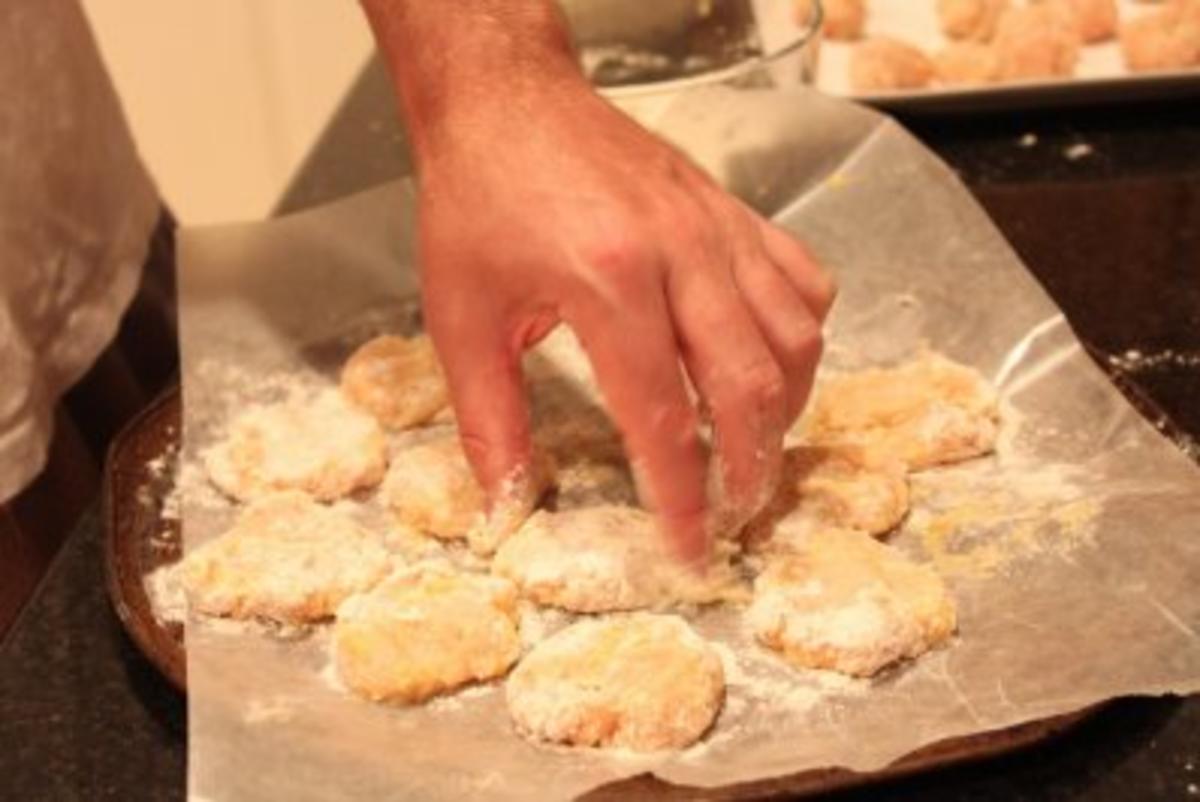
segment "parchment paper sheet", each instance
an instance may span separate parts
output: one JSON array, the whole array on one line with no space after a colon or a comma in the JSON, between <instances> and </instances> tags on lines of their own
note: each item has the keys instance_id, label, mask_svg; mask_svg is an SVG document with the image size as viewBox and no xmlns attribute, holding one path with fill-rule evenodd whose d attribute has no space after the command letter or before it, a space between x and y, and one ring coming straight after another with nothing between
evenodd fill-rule
<instances>
[{"instance_id":1,"label":"parchment paper sheet","mask_svg":"<svg viewBox=\"0 0 1200 802\"><path fill-rule=\"evenodd\" d=\"M1200 689L1200 471L1138 416L1087 358L1063 318L950 171L894 124L878 115L803 91L712 89L655 110L651 122L752 203L803 236L841 281L841 295L831 327L831 366L894 361L926 343L982 370L1001 386L1010 421L1002 457L944 473L945 482L1022 483L1098 503L1086 541L1069 550L1049 549L990 575L949 577L960 611L960 637L950 646L855 692L825 694L809 707L778 703L735 676L726 710L707 744L676 756L636 759L536 748L511 733L499 689L492 687L413 709L393 709L346 698L327 682L324 634L292 642L189 624L190 788L194 800L484 800L569 798L607 781L651 769L669 781L705 786L729 784L829 766L875 769L929 742L1075 710L1121 694L1193 693ZM269 392L212 367L224 363L243 377L296 369L331 376L338 360L371 328L414 326L413 192L402 182L270 223L185 231L180 238L186 450L191 457L212 438L212 426L240 404ZM194 491L184 497L185 538L189 548L217 533L231 513ZM739 649L735 613L701 614L700 629ZM909 526L893 541L921 558L922 537Z\"/></svg>"}]
</instances>

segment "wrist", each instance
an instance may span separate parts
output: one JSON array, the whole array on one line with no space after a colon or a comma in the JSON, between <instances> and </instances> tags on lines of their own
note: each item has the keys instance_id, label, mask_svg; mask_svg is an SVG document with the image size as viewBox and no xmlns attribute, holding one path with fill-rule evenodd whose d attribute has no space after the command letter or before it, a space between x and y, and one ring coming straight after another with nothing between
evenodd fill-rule
<instances>
[{"instance_id":1,"label":"wrist","mask_svg":"<svg viewBox=\"0 0 1200 802\"><path fill-rule=\"evenodd\" d=\"M524 112L571 89L591 91L572 50L564 20L554 0L458 0L452 4L432 3L427 0L362 0L391 74L418 168L450 141L488 134L481 122L498 113L510 127L529 121Z\"/></svg>"}]
</instances>

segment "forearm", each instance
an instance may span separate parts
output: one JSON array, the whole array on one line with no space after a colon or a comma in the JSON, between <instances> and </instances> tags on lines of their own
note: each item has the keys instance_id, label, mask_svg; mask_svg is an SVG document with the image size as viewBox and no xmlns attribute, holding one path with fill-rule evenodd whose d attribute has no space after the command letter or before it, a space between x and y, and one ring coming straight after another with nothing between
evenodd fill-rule
<instances>
[{"instance_id":1,"label":"forearm","mask_svg":"<svg viewBox=\"0 0 1200 802\"><path fill-rule=\"evenodd\" d=\"M472 112L502 102L517 116L524 96L551 91L557 82L580 80L562 15L553 0L454 0L448 3L431 0L361 0L391 74L419 165L449 127L457 128L460 135L470 133Z\"/></svg>"}]
</instances>

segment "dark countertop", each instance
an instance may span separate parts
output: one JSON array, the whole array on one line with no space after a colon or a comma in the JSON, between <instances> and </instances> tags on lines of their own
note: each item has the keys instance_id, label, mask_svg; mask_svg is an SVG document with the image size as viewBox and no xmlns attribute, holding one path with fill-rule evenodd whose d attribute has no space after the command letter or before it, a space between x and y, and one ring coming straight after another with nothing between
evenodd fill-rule
<instances>
[{"instance_id":1,"label":"dark countertop","mask_svg":"<svg viewBox=\"0 0 1200 802\"><path fill-rule=\"evenodd\" d=\"M1200 102L1177 101L1164 105L1135 105L962 118L922 118L905 121L962 175L1101 361L1133 395L1151 399L1183 432L1200 433ZM184 700L153 671L124 635L105 597L100 545L100 516L94 511L80 522L32 602L0 647L0 802L184 799L186 717ZM920 799L941 802L1004 800L1200 800L1200 698L1116 701L1063 737L1020 754L836 796L840 800ZM403 174L408 169L385 78L373 65L364 72L279 208L281 212L301 208Z\"/></svg>"}]
</instances>

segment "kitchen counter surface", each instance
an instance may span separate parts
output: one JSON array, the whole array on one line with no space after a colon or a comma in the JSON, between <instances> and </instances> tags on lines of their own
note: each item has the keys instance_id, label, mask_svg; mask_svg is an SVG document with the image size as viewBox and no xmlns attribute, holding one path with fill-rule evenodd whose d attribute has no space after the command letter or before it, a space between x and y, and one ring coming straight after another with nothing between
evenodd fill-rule
<instances>
[{"instance_id":1,"label":"kitchen counter surface","mask_svg":"<svg viewBox=\"0 0 1200 802\"><path fill-rule=\"evenodd\" d=\"M904 121L959 172L1066 314L1095 356L1147 410L1146 400L1166 414L1163 427L1197 455L1191 436L1200 437L1200 102L1192 101L986 116L973 119L924 117ZM0 802L164 801L184 799L186 713L184 700L161 679L125 637L105 597L100 545L102 520L95 509L79 523L29 606L0 646ZM1020 754L835 796L840 800L920 799L941 802L1043 800L1200 800L1200 699L1122 699L1067 734ZM280 212L302 208L404 174L408 169L385 78L376 66L364 72L280 205Z\"/></svg>"}]
</instances>

